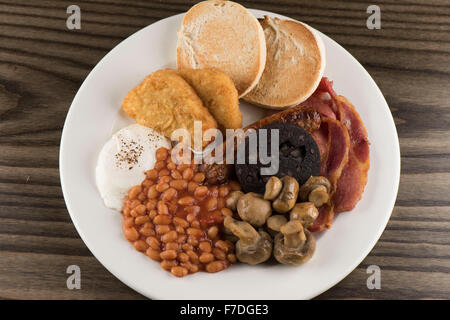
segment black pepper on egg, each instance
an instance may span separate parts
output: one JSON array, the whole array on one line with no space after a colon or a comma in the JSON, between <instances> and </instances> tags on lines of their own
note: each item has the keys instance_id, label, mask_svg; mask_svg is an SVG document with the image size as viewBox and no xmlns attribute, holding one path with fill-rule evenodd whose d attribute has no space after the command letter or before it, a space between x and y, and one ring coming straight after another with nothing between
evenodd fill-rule
<instances>
[{"instance_id":1,"label":"black pepper on egg","mask_svg":"<svg viewBox=\"0 0 450 320\"><path fill-rule=\"evenodd\" d=\"M268 156L271 157L271 130L275 129L279 130L279 146L278 151L279 167L275 176L281 178L285 176L292 176L298 181L299 185L304 184L310 176L315 176L319 175L320 167L320 153L317 145L314 139L301 127L297 125L289 123L275 122L262 127L257 130L257 135L258 151L260 141L259 130L263 129L267 129L267 146ZM247 137L243 143L245 143L245 164L236 164L235 169L236 175L245 192L251 192L264 193L265 189L265 184L271 176L265 175L261 175L261 168L266 167L270 167L270 164L263 165L257 154L257 164L249 164L249 138Z\"/></svg>"}]
</instances>

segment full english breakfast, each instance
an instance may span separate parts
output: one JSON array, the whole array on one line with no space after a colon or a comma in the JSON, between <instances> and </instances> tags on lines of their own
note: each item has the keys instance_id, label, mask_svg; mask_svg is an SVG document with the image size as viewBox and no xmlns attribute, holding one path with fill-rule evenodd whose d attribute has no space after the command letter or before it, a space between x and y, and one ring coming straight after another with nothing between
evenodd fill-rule
<instances>
[{"instance_id":1,"label":"full english breakfast","mask_svg":"<svg viewBox=\"0 0 450 320\"><path fill-rule=\"evenodd\" d=\"M238 262L254 265L270 260L287 265L301 265L312 258L317 247L314 233L330 228L337 213L352 210L361 198L366 184L369 165L369 142L364 125L355 107L345 98L334 91L332 81L323 76L325 67L325 49L319 34L301 22L268 17L258 20L242 6L231 1L209 0L198 3L187 12L178 33L177 69L164 69L153 71L125 96L121 108L138 123L119 130L103 147L97 160L96 179L98 188L106 206L121 212L124 236L132 245L175 276L182 277L202 271L212 273L224 270ZM260 108L272 109L272 114L244 127L239 102L240 98ZM216 157L201 157L208 152Z\"/></svg>"}]
</instances>

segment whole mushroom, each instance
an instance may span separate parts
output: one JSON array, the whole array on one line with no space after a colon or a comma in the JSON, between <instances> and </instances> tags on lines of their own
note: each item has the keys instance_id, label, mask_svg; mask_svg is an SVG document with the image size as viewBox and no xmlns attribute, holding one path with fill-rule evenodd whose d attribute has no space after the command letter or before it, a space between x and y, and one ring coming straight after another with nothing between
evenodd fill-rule
<instances>
[{"instance_id":1,"label":"whole mushroom","mask_svg":"<svg viewBox=\"0 0 450 320\"><path fill-rule=\"evenodd\" d=\"M225 202L225 206L229 209L233 211L236 211L238 199L239 200L244 194L242 191L233 191L226 197Z\"/></svg>"},{"instance_id":2,"label":"whole mushroom","mask_svg":"<svg viewBox=\"0 0 450 320\"><path fill-rule=\"evenodd\" d=\"M309 228L314 222L317 218L319 214L319 213L314 203L310 202L303 202L301 203L297 203L294 207L290 212L290 220L299 220L303 226L305 228Z\"/></svg>"},{"instance_id":3,"label":"whole mushroom","mask_svg":"<svg viewBox=\"0 0 450 320\"><path fill-rule=\"evenodd\" d=\"M296 203L299 190L299 185L296 179L292 177L288 176L284 176L281 180L283 186L281 191L278 196L273 203L273 207L277 212L281 213L285 213L292 209Z\"/></svg>"},{"instance_id":4,"label":"whole mushroom","mask_svg":"<svg viewBox=\"0 0 450 320\"><path fill-rule=\"evenodd\" d=\"M266 223L267 225L267 229L270 234L274 236L280 232L280 227L288 222L287 218L283 215L273 215L268 218Z\"/></svg>"},{"instance_id":5,"label":"whole mushroom","mask_svg":"<svg viewBox=\"0 0 450 320\"><path fill-rule=\"evenodd\" d=\"M299 192L299 196L302 201L308 201L314 203L315 207L319 207L328 202L330 194L331 189L331 185L329 181L326 177L320 176L311 176L306 182L306 183L301 186Z\"/></svg>"},{"instance_id":6,"label":"whole mushroom","mask_svg":"<svg viewBox=\"0 0 450 320\"><path fill-rule=\"evenodd\" d=\"M240 197L237 203L237 211L240 218L256 227L260 227L264 225L267 219L272 213L271 205L270 201L263 199L262 195L250 192Z\"/></svg>"},{"instance_id":7,"label":"whole mushroom","mask_svg":"<svg viewBox=\"0 0 450 320\"><path fill-rule=\"evenodd\" d=\"M265 187L264 199L269 200L274 200L279 194L281 190L283 185L281 181L278 177L274 176L273 176L268 179L268 180Z\"/></svg>"},{"instance_id":8,"label":"whole mushroom","mask_svg":"<svg viewBox=\"0 0 450 320\"><path fill-rule=\"evenodd\" d=\"M300 221L298 220L291 220L280 228L280 233L274 238L274 256L279 263L290 265L299 265L308 261L314 253L316 244L315 239L309 231L304 229Z\"/></svg>"},{"instance_id":9,"label":"whole mushroom","mask_svg":"<svg viewBox=\"0 0 450 320\"><path fill-rule=\"evenodd\" d=\"M247 222L243 221L238 221L229 216L227 216L224 221L224 226L230 230L233 234L239 238L235 245L237 259L242 262L253 265L264 262L270 258L272 251L272 240L269 234L263 231L256 231L254 227Z\"/></svg>"}]
</instances>

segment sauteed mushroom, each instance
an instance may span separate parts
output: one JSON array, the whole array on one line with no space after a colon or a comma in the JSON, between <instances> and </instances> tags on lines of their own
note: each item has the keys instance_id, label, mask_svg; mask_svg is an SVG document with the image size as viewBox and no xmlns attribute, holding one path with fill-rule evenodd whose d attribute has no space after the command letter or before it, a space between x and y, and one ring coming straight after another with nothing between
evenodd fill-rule
<instances>
[{"instance_id":1,"label":"sauteed mushroom","mask_svg":"<svg viewBox=\"0 0 450 320\"><path fill-rule=\"evenodd\" d=\"M317 217L318 217L319 213L314 203L310 202L304 202L302 203L297 203L291 211L290 214L290 220L299 220L303 226L304 228L308 228L313 224Z\"/></svg>"},{"instance_id":2,"label":"sauteed mushroom","mask_svg":"<svg viewBox=\"0 0 450 320\"><path fill-rule=\"evenodd\" d=\"M239 238L235 246L236 252L236 256L239 261L249 264L259 264L269 259L272 252L272 239L265 231L256 231L254 227L247 222L243 221L238 221L229 216L227 216L224 221L224 225Z\"/></svg>"},{"instance_id":3,"label":"sauteed mushroom","mask_svg":"<svg viewBox=\"0 0 450 320\"><path fill-rule=\"evenodd\" d=\"M281 213L285 213L292 209L296 203L299 190L299 185L296 179L289 176L285 176L281 179L283 186L281 192L273 203L273 207L277 212Z\"/></svg>"},{"instance_id":4,"label":"sauteed mushroom","mask_svg":"<svg viewBox=\"0 0 450 320\"><path fill-rule=\"evenodd\" d=\"M313 202L316 207L319 207L328 202L331 188L331 185L328 179L322 176L311 176L306 182L306 183L301 186L299 192L299 196L301 200Z\"/></svg>"},{"instance_id":5,"label":"sauteed mushroom","mask_svg":"<svg viewBox=\"0 0 450 320\"><path fill-rule=\"evenodd\" d=\"M267 220L267 228L270 234L274 236L280 231L281 226L287 223L288 222L287 218L283 215L271 215Z\"/></svg>"},{"instance_id":6,"label":"sauteed mushroom","mask_svg":"<svg viewBox=\"0 0 450 320\"><path fill-rule=\"evenodd\" d=\"M227 197L225 201L225 203L226 207L233 211L236 211L237 201L238 203L239 198L243 196L245 194L241 191L232 191Z\"/></svg>"},{"instance_id":7,"label":"sauteed mushroom","mask_svg":"<svg viewBox=\"0 0 450 320\"><path fill-rule=\"evenodd\" d=\"M289 265L298 265L306 262L313 256L315 249L315 239L309 231L304 229L300 221L296 220L292 220L281 227L280 232L274 239L274 256L278 262Z\"/></svg>"},{"instance_id":8,"label":"sauteed mushroom","mask_svg":"<svg viewBox=\"0 0 450 320\"><path fill-rule=\"evenodd\" d=\"M253 225L259 227L263 225L272 212L271 205L270 201L263 199L262 195L250 192L244 195L239 198L237 205L237 211L241 219L248 222Z\"/></svg>"},{"instance_id":9,"label":"sauteed mushroom","mask_svg":"<svg viewBox=\"0 0 450 320\"><path fill-rule=\"evenodd\" d=\"M265 188L264 199L269 200L274 200L279 194L283 186L281 181L278 177L274 176L270 177L266 184Z\"/></svg>"}]
</instances>

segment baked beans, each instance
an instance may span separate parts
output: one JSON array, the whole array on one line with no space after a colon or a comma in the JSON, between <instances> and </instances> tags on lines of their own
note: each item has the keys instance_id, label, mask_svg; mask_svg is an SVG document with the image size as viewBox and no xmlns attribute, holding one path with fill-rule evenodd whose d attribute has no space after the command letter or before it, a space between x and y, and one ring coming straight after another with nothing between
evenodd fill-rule
<instances>
[{"instance_id":1,"label":"baked beans","mask_svg":"<svg viewBox=\"0 0 450 320\"><path fill-rule=\"evenodd\" d=\"M225 207L225 198L231 191L240 189L240 185L235 181L219 186L206 186L206 178L204 173L198 171L198 166L194 164L175 164L170 157L170 150L161 148L156 151L156 162L154 168L146 172L146 178L141 184L130 189L124 202L123 213L123 232L126 239L133 244L136 250L144 253L150 258L160 263L161 267L176 276L181 277L201 271L210 272L217 272L227 268L236 261L233 244L221 239L224 217L233 213Z\"/></svg>"}]
</instances>

